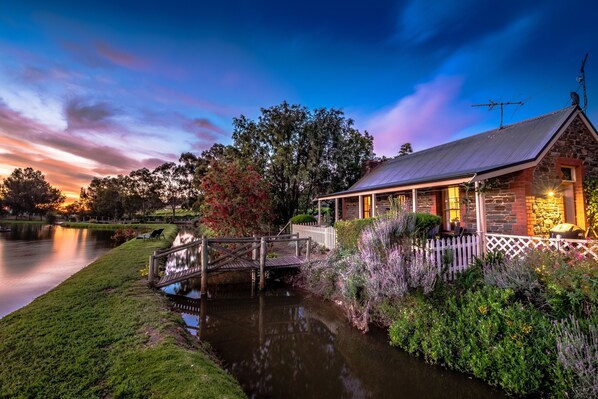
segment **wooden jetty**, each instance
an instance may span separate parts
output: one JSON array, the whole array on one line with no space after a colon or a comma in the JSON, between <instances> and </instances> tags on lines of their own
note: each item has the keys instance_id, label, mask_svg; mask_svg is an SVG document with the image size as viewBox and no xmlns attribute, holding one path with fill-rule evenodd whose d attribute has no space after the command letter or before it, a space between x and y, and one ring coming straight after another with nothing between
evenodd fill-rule
<instances>
[{"instance_id":1,"label":"wooden jetty","mask_svg":"<svg viewBox=\"0 0 598 399\"><path fill-rule=\"evenodd\" d=\"M265 271L279 269L298 269L304 264L310 262L311 238L299 238L298 234L288 235L236 238L209 238L205 236L198 240L186 244L160 251L156 251L149 259L149 282L159 288L191 278L201 277L201 295L205 296L207 292L207 280L208 274L235 271L250 271L254 275L259 272L259 286L262 291L265 287ZM194 251L194 260L182 270L174 272L165 272L160 276L160 260L181 252L182 251ZM273 244L283 244L292 245L294 242L295 254L272 257L268 257L268 247L273 247ZM301 246L305 244L305 255L301 257Z\"/></svg>"}]
</instances>

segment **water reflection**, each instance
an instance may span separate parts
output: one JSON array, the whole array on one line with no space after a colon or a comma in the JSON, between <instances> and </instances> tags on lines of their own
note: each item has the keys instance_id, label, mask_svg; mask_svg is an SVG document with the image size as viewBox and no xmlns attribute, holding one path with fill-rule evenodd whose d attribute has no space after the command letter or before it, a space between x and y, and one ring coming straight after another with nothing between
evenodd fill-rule
<instances>
[{"instance_id":1,"label":"water reflection","mask_svg":"<svg viewBox=\"0 0 598 399\"><path fill-rule=\"evenodd\" d=\"M331 304L285 286L280 286L252 296L250 287L244 286L242 291L236 289L227 292L221 288L213 299L194 299L179 297L174 298L174 307L180 311L191 332L202 340L209 342L224 362L225 366L240 382L250 397L289 398L412 398L416 397L437 398L453 397L466 398L501 398L505 396L480 382L460 374L429 366L420 360L388 346L385 332L376 330L364 336L350 326L339 309Z\"/></svg>"},{"instance_id":2,"label":"water reflection","mask_svg":"<svg viewBox=\"0 0 598 399\"><path fill-rule=\"evenodd\" d=\"M114 232L103 230L70 229L57 226L21 224L12 224L10 232L0 233L0 318L25 305L38 296L46 292L107 251L113 246L110 237Z\"/></svg>"}]
</instances>

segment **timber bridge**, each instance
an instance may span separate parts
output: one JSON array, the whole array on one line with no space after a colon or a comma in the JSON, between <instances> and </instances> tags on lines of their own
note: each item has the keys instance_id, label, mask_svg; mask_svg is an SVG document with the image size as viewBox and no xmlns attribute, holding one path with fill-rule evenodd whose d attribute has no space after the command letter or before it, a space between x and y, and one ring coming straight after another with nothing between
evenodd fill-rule
<instances>
[{"instance_id":1,"label":"timber bridge","mask_svg":"<svg viewBox=\"0 0 598 399\"><path fill-rule=\"evenodd\" d=\"M164 250L156 251L149 257L149 273L148 278L151 284L158 288L163 287L192 278L201 277L201 295L205 296L207 292L207 280L209 274L237 271L251 271L254 278L259 273L259 289L265 289L265 271L279 269L299 269L303 264L311 262L311 238L299 238L298 234L286 235L237 238L209 238L205 236L198 240ZM185 254L183 261L161 273L160 268L161 260L165 260L169 257L176 257ZM274 244L285 244L287 249L293 247L294 254L280 254L273 252ZM302 246L305 246L305 255L301 256Z\"/></svg>"}]
</instances>

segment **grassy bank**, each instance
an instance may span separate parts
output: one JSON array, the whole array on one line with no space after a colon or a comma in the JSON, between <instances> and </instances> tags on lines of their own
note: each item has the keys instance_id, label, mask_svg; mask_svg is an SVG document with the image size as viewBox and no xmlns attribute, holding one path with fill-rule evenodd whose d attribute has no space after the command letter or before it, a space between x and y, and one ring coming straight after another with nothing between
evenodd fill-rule
<instances>
[{"instance_id":1,"label":"grassy bank","mask_svg":"<svg viewBox=\"0 0 598 399\"><path fill-rule=\"evenodd\" d=\"M48 224L44 221L36 220L30 220L32 221L26 220L25 220L5 219L0 219L0 224Z\"/></svg>"},{"instance_id":2,"label":"grassy bank","mask_svg":"<svg viewBox=\"0 0 598 399\"><path fill-rule=\"evenodd\" d=\"M182 327L179 316L168 310L166 299L147 288L146 282L139 274L152 251L169 246L176 234L176 227L168 226L165 231L167 240L132 240L111 251L29 305L0 320L0 398L229 398L245 396L236 381L217 366Z\"/></svg>"},{"instance_id":3,"label":"grassy bank","mask_svg":"<svg viewBox=\"0 0 598 399\"><path fill-rule=\"evenodd\" d=\"M65 227L76 228L83 228L105 230L112 230L128 228L136 229L149 230L164 227L164 225L156 224L102 224L98 223L78 222L66 222L62 225Z\"/></svg>"}]
</instances>

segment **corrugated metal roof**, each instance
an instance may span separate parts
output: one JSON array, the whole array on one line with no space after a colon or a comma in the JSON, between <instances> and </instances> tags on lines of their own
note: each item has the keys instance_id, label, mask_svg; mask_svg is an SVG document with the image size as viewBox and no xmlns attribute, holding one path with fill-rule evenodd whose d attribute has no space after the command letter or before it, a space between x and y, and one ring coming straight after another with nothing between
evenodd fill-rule
<instances>
[{"instance_id":1,"label":"corrugated metal roof","mask_svg":"<svg viewBox=\"0 0 598 399\"><path fill-rule=\"evenodd\" d=\"M467 176L504 168L535 160L571 115L576 111L577 107L573 106L561 110L489 131L431 148L398 158L386 161L362 178L349 189L341 194L428 182Z\"/></svg>"}]
</instances>

